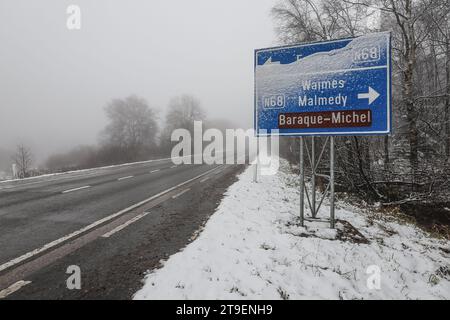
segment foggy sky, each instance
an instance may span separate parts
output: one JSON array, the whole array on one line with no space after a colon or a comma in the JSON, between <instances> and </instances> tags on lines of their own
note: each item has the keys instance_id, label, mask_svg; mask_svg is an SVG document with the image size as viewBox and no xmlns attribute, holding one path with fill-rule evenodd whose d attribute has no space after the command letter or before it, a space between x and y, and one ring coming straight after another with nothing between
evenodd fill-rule
<instances>
[{"instance_id":1,"label":"foggy sky","mask_svg":"<svg viewBox=\"0 0 450 320\"><path fill-rule=\"evenodd\" d=\"M0 148L13 149L16 143L22 142L31 146L37 160L43 161L50 153L66 151L77 145L97 143L99 134L106 122L103 108L110 99L136 94L145 98L151 106L159 109L161 119L170 97L185 93L193 94L200 100L210 118L228 118L243 127L252 127L253 101L253 49L275 45L275 38L270 13L275 0L94 0L38 0L0 0ZM81 7L81 30L70 31L66 27L66 9L71 3Z\"/></svg>"}]
</instances>

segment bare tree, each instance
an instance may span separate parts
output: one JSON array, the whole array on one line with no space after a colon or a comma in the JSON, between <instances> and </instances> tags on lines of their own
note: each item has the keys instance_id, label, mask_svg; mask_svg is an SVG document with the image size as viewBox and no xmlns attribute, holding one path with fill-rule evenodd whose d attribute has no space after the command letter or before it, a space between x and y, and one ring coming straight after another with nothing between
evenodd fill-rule
<instances>
[{"instance_id":1,"label":"bare tree","mask_svg":"<svg viewBox=\"0 0 450 320\"><path fill-rule=\"evenodd\" d=\"M432 15L426 17L431 20L433 24L432 28L433 36L430 42L433 49L435 70L434 68L435 83L434 88L436 93L443 93L444 103L444 149L448 162L450 162L450 10L448 7L447 10L443 10L444 14L445 14L442 20ZM445 70L444 85L440 85L439 80L439 57L443 56L444 64L443 70Z\"/></svg>"},{"instance_id":2,"label":"bare tree","mask_svg":"<svg viewBox=\"0 0 450 320\"><path fill-rule=\"evenodd\" d=\"M118 161L132 161L149 155L156 147L156 138L158 131L157 117L154 109L150 108L147 102L143 99L136 96L130 96L124 99L115 99L106 106L105 110L110 122L105 129L103 133L103 140L105 145L115 148L119 154Z\"/></svg>"},{"instance_id":3,"label":"bare tree","mask_svg":"<svg viewBox=\"0 0 450 320\"><path fill-rule=\"evenodd\" d=\"M193 136L194 126L194 121L202 121L206 119L206 114L204 110L201 106L200 101L192 95L185 94L180 96L175 97L170 100L166 116L165 127L162 134L161 141L161 148L163 152L168 153L172 147L171 136L174 129L187 129Z\"/></svg>"},{"instance_id":4,"label":"bare tree","mask_svg":"<svg viewBox=\"0 0 450 320\"><path fill-rule=\"evenodd\" d=\"M311 0L282 0L272 10L272 14L277 24L277 30L281 40L285 43L291 43L309 41L326 40L345 37L354 37L363 34L367 29L364 22L368 15L373 14L359 6L341 1L329 0L323 0L319 1Z\"/></svg>"},{"instance_id":5,"label":"bare tree","mask_svg":"<svg viewBox=\"0 0 450 320\"><path fill-rule=\"evenodd\" d=\"M30 149L22 144L18 144L16 148L16 152L12 157L15 164L17 165L19 178L24 178L29 176L30 167L32 163L32 155Z\"/></svg>"},{"instance_id":6,"label":"bare tree","mask_svg":"<svg viewBox=\"0 0 450 320\"><path fill-rule=\"evenodd\" d=\"M402 80L399 84L401 88L403 104L406 112L408 129L407 134L410 148L409 153L409 159L413 174L418 169L420 140L419 142L420 131L418 123L419 113L417 105L418 99L430 98L430 94L422 95L422 86L418 86L416 79L418 72L418 67L419 51L421 47L429 38L435 24L439 25L443 23L448 15L449 7L446 0L364 0L357 1L349 0L343 0L347 3L354 5L373 8L384 13L388 19L392 17L390 25L393 31L395 62L402 76Z\"/></svg>"},{"instance_id":7,"label":"bare tree","mask_svg":"<svg viewBox=\"0 0 450 320\"><path fill-rule=\"evenodd\" d=\"M204 120L206 116L205 112L201 106L199 100L193 96L185 94L177 97L172 98L169 103L168 110L166 117L166 126L171 129L182 128L188 129L192 128L194 121L199 121Z\"/></svg>"}]
</instances>

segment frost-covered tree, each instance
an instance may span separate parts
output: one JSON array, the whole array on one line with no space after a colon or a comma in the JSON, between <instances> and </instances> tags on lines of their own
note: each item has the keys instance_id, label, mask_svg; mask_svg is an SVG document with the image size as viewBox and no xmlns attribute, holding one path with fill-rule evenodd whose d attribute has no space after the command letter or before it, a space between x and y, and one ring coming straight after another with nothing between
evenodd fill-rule
<instances>
[{"instance_id":1,"label":"frost-covered tree","mask_svg":"<svg viewBox=\"0 0 450 320\"><path fill-rule=\"evenodd\" d=\"M193 136L194 121L202 121L206 119L206 113L202 107L200 101L192 95L184 94L173 98L170 100L165 120L165 126L161 136L161 148L166 154L170 153L172 145L171 140L171 134L176 129L187 129Z\"/></svg>"},{"instance_id":2,"label":"frost-covered tree","mask_svg":"<svg viewBox=\"0 0 450 320\"><path fill-rule=\"evenodd\" d=\"M32 156L31 152L29 148L22 144L18 144L16 148L16 151L12 158L17 167L19 178L25 178L29 176L30 169L32 162Z\"/></svg>"},{"instance_id":3,"label":"frost-covered tree","mask_svg":"<svg viewBox=\"0 0 450 320\"><path fill-rule=\"evenodd\" d=\"M145 99L133 95L123 99L115 99L108 104L104 109L109 120L109 123L102 133L103 143L111 148L116 150L117 156L123 161L133 161L147 156L151 151L156 149L156 140L158 132L157 114L155 110L149 107Z\"/></svg>"}]
</instances>

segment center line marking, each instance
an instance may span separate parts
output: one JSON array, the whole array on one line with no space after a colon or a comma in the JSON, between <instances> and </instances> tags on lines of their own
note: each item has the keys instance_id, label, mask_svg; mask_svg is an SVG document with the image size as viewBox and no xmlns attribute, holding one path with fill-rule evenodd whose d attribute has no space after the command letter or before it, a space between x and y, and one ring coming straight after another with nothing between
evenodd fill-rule
<instances>
[{"instance_id":1,"label":"center line marking","mask_svg":"<svg viewBox=\"0 0 450 320\"><path fill-rule=\"evenodd\" d=\"M150 173L154 173L160 171L160 169L155 169L157 170L150 171Z\"/></svg>"},{"instance_id":2,"label":"center line marking","mask_svg":"<svg viewBox=\"0 0 450 320\"><path fill-rule=\"evenodd\" d=\"M149 214L151 212L145 212L143 213L138 215L122 224L113 229L106 233L101 236L104 238L108 238L112 235L120 231L125 228L129 225L139 220Z\"/></svg>"},{"instance_id":3,"label":"center line marking","mask_svg":"<svg viewBox=\"0 0 450 320\"><path fill-rule=\"evenodd\" d=\"M203 183L209 179L211 177L207 177L203 179L199 182L202 183Z\"/></svg>"},{"instance_id":4,"label":"center line marking","mask_svg":"<svg viewBox=\"0 0 450 320\"><path fill-rule=\"evenodd\" d=\"M3 290L0 291L0 299L2 299L19 290L26 285L30 283L31 283L31 281L27 281L21 280L19 281L18 281L7 288Z\"/></svg>"},{"instance_id":5,"label":"center line marking","mask_svg":"<svg viewBox=\"0 0 450 320\"><path fill-rule=\"evenodd\" d=\"M172 195L172 199L175 199L179 197L190 190L190 188L188 188L184 190L177 194L173 196Z\"/></svg>"},{"instance_id":6,"label":"center line marking","mask_svg":"<svg viewBox=\"0 0 450 320\"><path fill-rule=\"evenodd\" d=\"M66 193L72 192L85 189L88 188L90 188L90 186L82 186L84 187L80 187L76 188L63 191L61 193L65 194Z\"/></svg>"},{"instance_id":7,"label":"center line marking","mask_svg":"<svg viewBox=\"0 0 450 320\"><path fill-rule=\"evenodd\" d=\"M116 179L119 181L132 178L135 176L125 176L127 177L123 177Z\"/></svg>"}]
</instances>

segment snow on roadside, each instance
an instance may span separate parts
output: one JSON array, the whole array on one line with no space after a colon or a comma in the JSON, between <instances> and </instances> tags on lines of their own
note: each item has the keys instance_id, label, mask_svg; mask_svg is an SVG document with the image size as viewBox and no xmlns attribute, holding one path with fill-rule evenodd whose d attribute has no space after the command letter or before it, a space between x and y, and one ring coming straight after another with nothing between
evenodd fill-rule
<instances>
[{"instance_id":1,"label":"snow on roadside","mask_svg":"<svg viewBox=\"0 0 450 320\"><path fill-rule=\"evenodd\" d=\"M310 223L305 228L299 227L297 221L299 198L297 176L290 173L286 162L282 161L280 172L275 176L263 176L258 183L252 183L253 172L251 167L239 176L239 181L230 187L214 215L210 218L200 236L182 251L170 257L160 269L154 270L146 276L143 288L135 294L135 299L361 299L450 299L450 282L449 241L432 238L414 226L406 224L345 204L340 203L336 211L337 218L351 223L367 239L369 243L358 243L340 240L336 231ZM380 267L380 289L369 287L366 282L374 277L372 265ZM324 212L328 209L326 202Z\"/></svg>"}]
</instances>

